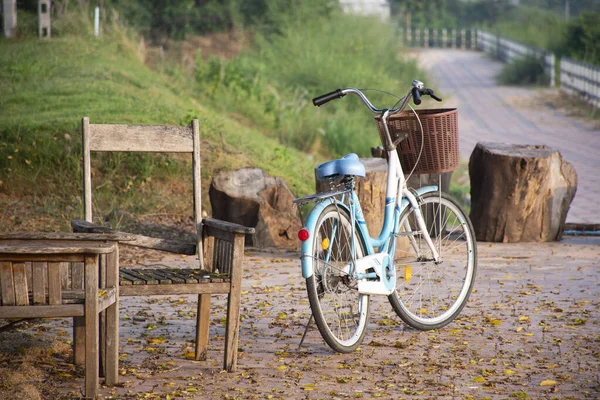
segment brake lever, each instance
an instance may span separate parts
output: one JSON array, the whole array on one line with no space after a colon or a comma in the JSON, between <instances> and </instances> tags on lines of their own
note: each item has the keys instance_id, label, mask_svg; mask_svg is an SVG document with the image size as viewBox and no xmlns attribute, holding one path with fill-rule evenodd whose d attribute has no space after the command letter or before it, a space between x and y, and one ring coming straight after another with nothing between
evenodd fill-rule
<instances>
[{"instance_id":1,"label":"brake lever","mask_svg":"<svg viewBox=\"0 0 600 400\"><path fill-rule=\"evenodd\" d=\"M427 94L434 99L439 102L443 101L442 100L441 98L437 97L432 89L426 89L426 94Z\"/></svg>"}]
</instances>

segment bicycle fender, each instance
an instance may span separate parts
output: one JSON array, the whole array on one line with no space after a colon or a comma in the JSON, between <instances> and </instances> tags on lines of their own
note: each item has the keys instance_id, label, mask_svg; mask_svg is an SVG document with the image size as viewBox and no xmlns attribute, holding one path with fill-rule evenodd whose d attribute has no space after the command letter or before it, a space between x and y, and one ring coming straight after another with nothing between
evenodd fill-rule
<instances>
[{"instance_id":1,"label":"bicycle fender","mask_svg":"<svg viewBox=\"0 0 600 400\"><path fill-rule=\"evenodd\" d=\"M430 186L427 186L419 188L415 190L417 197L432 192L437 192L438 190L438 186L434 185ZM398 211L400 212L404 210L409 204L409 201L405 198L403 198L399 207Z\"/></svg>"},{"instance_id":2,"label":"bicycle fender","mask_svg":"<svg viewBox=\"0 0 600 400\"><path fill-rule=\"evenodd\" d=\"M306 222L305 227L310 234L310 238L301 243L301 259L302 275L305 280L313 275L313 257L312 259L314 241L312 236L315 234L316 225L321 214L325 208L331 204L337 204L337 206L344 209L349 212L348 208L345 204L338 202L331 198L329 198L317 204L310 213Z\"/></svg>"}]
</instances>

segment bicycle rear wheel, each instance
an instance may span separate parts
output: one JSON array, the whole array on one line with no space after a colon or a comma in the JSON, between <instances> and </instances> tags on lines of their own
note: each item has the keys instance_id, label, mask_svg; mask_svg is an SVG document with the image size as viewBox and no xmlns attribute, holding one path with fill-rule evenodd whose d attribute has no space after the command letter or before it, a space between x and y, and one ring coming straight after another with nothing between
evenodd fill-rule
<instances>
[{"instance_id":1,"label":"bicycle rear wheel","mask_svg":"<svg viewBox=\"0 0 600 400\"><path fill-rule=\"evenodd\" d=\"M477 265L476 246L473 227L467 215L452 197L445 193L434 192L425 194L419 199L420 203L419 208L422 214L430 236L440 257L439 261L434 261L431 250L425 241L424 236L417 223L416 212L411 206L407 207L400 216L400 231L397 239L395 263L397 274L396 290L388 298L397 315L409 325L420 330L425 330L441 328L455 319L467 302L474 283Z\"/></svg>"},{"instance_id":2,"label":"bicycle rear wheel","mask_svg":"<svg viewBox=\"0 0 600 400\"><path fill-rule=\"evenodd\" d=\"M342 353L348 353L356 349L361 343L365 335L369 308L369 296L358 293L358 283L349 272L350 263L353 259L351 245L352 236L350 217L346 211L333 204L326 207L319 216L313 236L313 260L314 270L312 276L306 279L307 288L310 306L318 328L324 340L335 351ZM366 252L363 242L354 236L354 247L356 258L362 257Z\"/></svg>"}]
</instances>

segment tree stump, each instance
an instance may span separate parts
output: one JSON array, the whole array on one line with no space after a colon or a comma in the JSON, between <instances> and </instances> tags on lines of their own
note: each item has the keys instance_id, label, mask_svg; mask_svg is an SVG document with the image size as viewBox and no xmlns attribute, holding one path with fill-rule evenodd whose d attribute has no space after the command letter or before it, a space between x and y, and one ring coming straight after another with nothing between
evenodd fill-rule
<instances>
[{"instance_id":1,"label":"tree stump","mask_svg":"<svg viewBox=\"0 0 600 400\"><path fill-rule=\"evenodd\" d=\"M300 221L292 204L294 196L281 178L268 176L260 168L244 168L236 171L221 171L213 177L209 191L209 195L214 218L236 223L246 226L255 228L256 233L246 238L247 243L260 248L273 247L298 248L297 232L301 229Z\"/></svg>"},{"instance_id":2,"label":"tree stump","mask_svg":"<svg viewBox=\"0 0 600 400\"><path fill-rule=\"evenodd\" d=\"M546 146L520 145L512 145L500 143L480 143L475 148L470 158L469 165L472 207L470 217L476 233L477 240L495 242L539 242L559 240L563 233L566 216L577 189L577 174L572 165L564 160L559 152Z\"/></svg>"}]
</instances>

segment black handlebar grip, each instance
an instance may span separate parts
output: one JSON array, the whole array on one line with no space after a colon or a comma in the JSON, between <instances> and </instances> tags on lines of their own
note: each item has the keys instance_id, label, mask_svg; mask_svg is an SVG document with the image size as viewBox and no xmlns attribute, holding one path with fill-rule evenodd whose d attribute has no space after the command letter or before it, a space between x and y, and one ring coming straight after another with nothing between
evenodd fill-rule
<instances>
[{"instance_id":1,"label":"black handlebar grip","mask_svg":"<svg viewBox=\"0 0 600 400\"><path fill-rule=\"evenodd\" d=\"M412 88L412 93L413 101L415 105L420 105L421 103L421 98L419 89L415 87Z\"/></svg>"},{"instance_id":2,"label":"black handlebar grip","mask_svg":"<svg viewBox=\"0 0 600 400\"><path fill-rule=\"evenodd\" d=\"M328 102L342 97L345 96L345 95L340 88L336 90L331 92L317 97L312 100L314 105L316 106L320 106Z\"/></svg>"}]
</instances>

